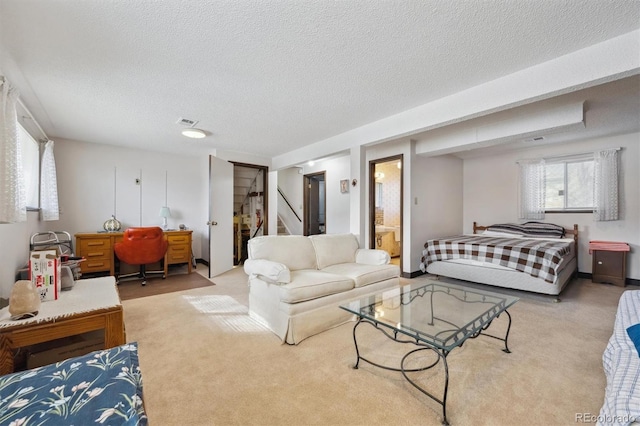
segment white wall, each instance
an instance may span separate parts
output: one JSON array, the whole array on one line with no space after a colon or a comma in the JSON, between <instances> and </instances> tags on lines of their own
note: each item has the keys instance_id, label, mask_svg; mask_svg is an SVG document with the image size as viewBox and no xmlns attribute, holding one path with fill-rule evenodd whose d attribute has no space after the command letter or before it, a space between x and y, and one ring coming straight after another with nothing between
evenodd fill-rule
<instances>
[{"instance_id":1,"label":"white wall","mask_svg":"<svg viewBox=\"0 0 640 426\"><path fill-rule=\"evenodd\" d=\"M627 242L631 247L631 252L628 256L627 277L640 280L640 133L624 135L583 141L569 144L541 146L524 151L506 153L502 155L464 160L464 232L472 232L473 220L482 225L489 225L494 223L517 222L518 214L518 170L516 161L520 159L557 156L568 154L590 152L600 149L622 147L620 154L621 174L621 220L608 222L595 222L591 213L571 214L547 214L544 221L559 224L569 228L578 223L579 231L579 271L587 273L592 272L591 257L588 252L588 240L606 240Z\"/></svg>"},{"instance_id":2,"label":"white wall","mask_svg":"<svg viewBox=\"0 0 640 426\"><path fill-rule=\"evenodd\" d=\"M17 270L26 266L28 262L30 239L33 234L47 229L47 224L52 222L40 222L38 218L39 212L29 211L27 214L27 222L9 224L4 222L0 224L0 259L0 308L6 306L11 293L11 289L15 281Z\"/></svg>"},{"instance_id":3,"label":"white wall","mask_svg":"<svg viewBox=\"0 0 640 426\"><path fill-rule=\"evenodd\" d=\"M351 186L349 186L350 191L346 193L340 193L340 180L346 179L350 180L350 158L348 155L340 157L316 162L313 166L305 165L303 168L303 174L307 174L325 171L326 203L326 234L350 233L350 202ZM302 184L299 192L303 191Z\"/></svg>"},{"instance_id":4,"label":"white wall","mask_svg":"<svg viewBox=\"0 0 640 426\"><path fill-rule=\"evenodd\" d=\"M55 148L56 165L58 177L59 205L62 213L58 222L51 222L49 228L57 230L64 230L74 234L80 232L96 232L103 229L103 224L114 212L114 167L117 177L116 218L122 223L123 229L129 226L162 225L162 219L158 215L161 206L165 205L165 186L167 200L172 216L168 221L169 228L177 228L180 223L193 230L193 251L196 258L201 258L202 240L208 240L208 229L206 225L209 200L204 195L208 190L208 157L203 158L131 149L113 146L66 140L57 140ZM142 180L140 186L134 181L138 178Z\"/></svg>"},{"instance_id":5,"label":"white wall","mask_svg":"<svg viewBox=\"0 0 640 426\"><path fill-rule=\"evenodd\" d=\"M425 243L428 239L460 234L462 230L463 196L463 161L456 157L446 155L437 157L427 157L415 156L412 161L412 191L408 206L411 211L411 247L410 272L418 272Z\"/></svg>"},{"instance_id":6,"label":"white wall","mask_svg":"<svg viewBox=\"0 0 640 426\"><path fill-rule=\"evenodd\" d=\"M0 241L3 241L0 245L0 300L0 308L6 306L10 295L11 289L15 281L17 270L24 266L28 261L30 232L26 221L21 223L14 224L0 223Z\"/></svg>"}]
</instances>

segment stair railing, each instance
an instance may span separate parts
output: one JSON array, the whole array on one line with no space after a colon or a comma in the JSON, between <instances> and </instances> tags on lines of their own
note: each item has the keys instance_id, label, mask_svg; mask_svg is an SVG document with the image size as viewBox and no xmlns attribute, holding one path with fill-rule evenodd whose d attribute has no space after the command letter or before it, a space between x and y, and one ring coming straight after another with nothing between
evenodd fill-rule
<instances>
[{"instance_id":1,"label":"stair railing","mask_svg":"<svg viewBox=\"0 0 640 426\"><path fill-rule=\"evenodd\" d=\"M292 205L291 205L289 201L282 191L280 187L278 185L277 191L278 189L278 192L286 203L290 210L295 216L299 222L302 222L302 220L296 212Z\"/></svg>"}]
</instances>

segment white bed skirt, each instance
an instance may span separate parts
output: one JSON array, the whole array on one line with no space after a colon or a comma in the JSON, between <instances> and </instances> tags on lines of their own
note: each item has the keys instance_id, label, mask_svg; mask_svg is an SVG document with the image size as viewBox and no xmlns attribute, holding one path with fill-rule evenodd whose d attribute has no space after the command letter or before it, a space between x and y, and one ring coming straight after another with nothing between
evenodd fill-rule
<instances>
[{"instance_id":1,"label":"white bed skirt","mask_svg":"<svg viewBox=\"0 0 640 426\"><path fill-rule=\"evenodd\" d=\"M549 283L541 279L519 271L503 268L483 267L459 262L447 261L438 261L430 264L427 268L428 273L436 275L449 277L467 281L507 288L551 295L559 295L576 271L576 259L574 256L559 273L554 283Z\"/></svg>"}]
</instances>

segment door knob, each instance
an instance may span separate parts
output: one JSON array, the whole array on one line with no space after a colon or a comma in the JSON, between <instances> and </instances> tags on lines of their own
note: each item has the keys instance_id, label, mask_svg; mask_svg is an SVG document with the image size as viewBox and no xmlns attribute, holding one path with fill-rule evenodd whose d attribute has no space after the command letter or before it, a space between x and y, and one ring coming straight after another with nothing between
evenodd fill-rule
<instances>
[{"instance_id":1,"label":"door knob","mask_svg":"<svg viewBox=\"0 0 640 426\"><path fill-rule=\"evenodd\" d=\"M209 221L208 220L207 225L216 226L218 223L215 221Z\"/></svg>"}]
</instances>

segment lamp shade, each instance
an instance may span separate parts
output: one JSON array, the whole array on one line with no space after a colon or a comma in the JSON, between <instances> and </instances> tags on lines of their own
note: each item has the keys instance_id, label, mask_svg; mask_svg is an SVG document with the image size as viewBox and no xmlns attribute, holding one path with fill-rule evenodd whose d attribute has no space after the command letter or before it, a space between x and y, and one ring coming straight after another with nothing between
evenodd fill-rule
<instances>
[{"instance_id":1,"label":"lamp shade","mask_svg":"<svg viewBox=\"0 0 640 426\"><path fill-rule=\"evenodd\" d=\"M163 206L160 210L159 216L165 218L171 217L171 213L169 207Z\"/></svg>"}]
</instances>

